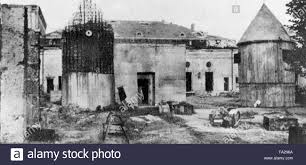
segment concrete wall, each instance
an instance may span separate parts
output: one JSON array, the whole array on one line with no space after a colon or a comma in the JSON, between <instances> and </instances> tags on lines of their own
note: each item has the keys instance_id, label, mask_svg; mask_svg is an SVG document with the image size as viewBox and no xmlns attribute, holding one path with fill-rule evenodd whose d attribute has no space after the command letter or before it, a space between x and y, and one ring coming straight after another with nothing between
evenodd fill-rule
<instances>
[{"instance_id":1,"label":"concrete wall","mask_svg":"<svg viewBox=\"0 0 306 165\"><path fill-rule=\"evenodd\" d=\"M155 103L158 103L163 100L166 101L172 100L175 101L186 101L186 76L185 72L186 54L186 48L184 44L177 45L171 44L161 44L139 43L115 43L114 54L114 62L115 80L116 88L123 86L125 89L128 99L129 99L137 95L138 90L137 77L137 73L151 72L155 73ZM119 101L118 92L116 89L116 101Z\"/></svg>"},{"instance_id":2,"label":"concrete wall","mask_svg":"<svg viewBox=\"0 0 306 165\"><path fill-rule=\"evenodd\" d=\"M78 105L83 108L88 108L91 110L95 110L99 105L103 107L110 105L114 103L114 76L112 75L101 74L91 73L71 73L63 76L63 90L62 92L63 96L62 101L63 105L67 105L72 104Z\"/></svg>"},{"instance_id":3,"label":"concrete wall","mask_svg":"<svg viewBox=\"0 0 306 165\"><path fill-rule=\"evenodd\" d=\"M236 77L238 77L238 64L234 64L234 53L238 50L233 51L229 49L204 49L200 50L188 50L187 55L187 62L190 62L190 66L186 70L186 72L192 72L192 88L193 92L198 95L202 95L207 94L206 89L206 81L205 72L213 72L214 76L214 80L213 85L214 91L210 94L215 95L221 94L219 93L224 91L224 78L227 77L229 78L229 91L239 91L239 85L236 81ZM207 67L208 62L212 63L211 68Z\"/></svg>"},{"instance_id":4,"label":"concrete wall","mask_svg":"<svg viewBox=\"0 0 306 165\"><path fill-rule=\"evenodd\" d=\"M0 30L0 53L0 124L1 128L0 133L0 141L3 143L22 143L25 137L24 135L26 126L38 122L39 94L39 56L38 41L40 33L28 27L28 15L33 10L29 10L26 6L12 5L1 5L1 18L2 22Z\"/></svg>"}]
</instances>

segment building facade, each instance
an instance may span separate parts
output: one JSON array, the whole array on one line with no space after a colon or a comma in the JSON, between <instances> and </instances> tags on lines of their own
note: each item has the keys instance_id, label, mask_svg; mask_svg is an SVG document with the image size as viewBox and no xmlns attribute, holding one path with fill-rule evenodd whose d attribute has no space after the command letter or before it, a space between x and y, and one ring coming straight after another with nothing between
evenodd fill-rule
<instances>
[{"instance_id":1,"label":"building facade","mask_svg":"<svg viewBox=\"0 0 306 165\"><path fill-rule=\"evenodd\" d=\"M187 56L186 71L187 93L190 95L209 95L216 96L222 93L235 92L239 92L239 86L238 63L233 59L238 52L235 41L228 39L216 36L212 36L201 32L195 32L195 39L191 43L187 51Z\"/></svg>"}]
</instances>

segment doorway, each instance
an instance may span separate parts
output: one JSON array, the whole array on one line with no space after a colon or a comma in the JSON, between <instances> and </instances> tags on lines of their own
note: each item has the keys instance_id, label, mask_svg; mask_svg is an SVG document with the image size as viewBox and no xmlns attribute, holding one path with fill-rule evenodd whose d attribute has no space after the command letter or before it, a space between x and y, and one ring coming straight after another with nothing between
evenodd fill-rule
<instances>
[{"instance_id":1,"label":"doorway","mask_svg":"<svg viewBox=\"0 0 306 165\"><path fill-rule=\"evenodd\" d=\"M192 90L192 72L186 72L186 90L187 92L191 92Z\"/></svg>"},{"instance_id":2,"label":"doorway","mask_svg":"<svg viewBox=\"0 0 306 165\"><path fill-rule=\"evenodd\" d=\"M143 94L143 98L144 99L140 100L139 105L154 105L155 103L155 73L139 73L137 74L138 80L137 79L138 87L138 92Z\"/></svg>"},{"instance_id":3,"label":"doorway","mask_svg":"<svg viewBox=\"0 0 306 165\"><path fill-rule=\"evenodd\" d=\"M206 72L205 75L205 81L206 85L205 83L206 89L207 92L212 92L213 90L213 84L214 80L213 76L213 72Z\"/></svg>"},{"instance_id":4,"label":"doorway","mask_svg":"<svg viewBox=\"0 0 306 165\"><path fill-rule=\"evenodd\" d=\"M47 78L47 93L51 93L49 92L54 91L54 79L52 78Z\"/></svg>"}]
</instances>

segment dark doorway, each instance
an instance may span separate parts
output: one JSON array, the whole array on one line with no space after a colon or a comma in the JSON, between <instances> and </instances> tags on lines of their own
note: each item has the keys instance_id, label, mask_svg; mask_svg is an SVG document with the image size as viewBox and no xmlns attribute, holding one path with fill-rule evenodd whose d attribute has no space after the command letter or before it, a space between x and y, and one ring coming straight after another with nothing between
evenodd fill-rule
<instances>
[{"instance_id":1,"label":"dark doorway","mask_svg":"<svg viewBox=\"0 0 306 165\"><path fill-rule=\"evenodd\" d=\"M229 91L229 79L230 78L226 77L224 79L224 91Z\"/></svg>"},{"instance_id":2,"label":"dark doorway","mask_svg":"<svg viewBox=\"0 0 306 165\"><path fill-rule=\"evenodd\" d=\"M58 90L61 91L62 89L62 77L60 75L58 78Z\"/></svg>"},{"instance_id":3,"label":"dark doorway","mask_svg":"<svg viewBox=\"0 0 306 165\"><path fill-rule=\"evenodd\" d=\"M143 94L143 99L138 103L141 105L154 105L155 103L155 74L153 73L138 73L138 82L137 80L138 86L138 92Z\"/></svg>"},{"instance_id":4,"label":"dark doorway","mask_svg":"<svg viewBox=\"0 0 306 165\"><path fill-rule=\"evenodd\" d=\"M192 90L192 72L186 72L186 90L187 92L191 92Z\"/></svg>"},{"instance_id":5,"label":"dark doorway","mask_svg":"<svg viewBox=\"0 0 306 165\"><path fill-rule=\"evenodd\" d=\"M213 84L214 80L213 76L213 72L206 72L205 75L206 82L205 80L206 84L205 83L206 88L207 93L208 92L212 92L213 90Z\"/></svg>"},{"instance_id":6,"label":"dark doorway","mask_svg":"<svg viewBox=\"0 0 306 165\"><path fill-rule=\"evenodd\" d=\"M54 90L54 79L52 78L47 78L47 93L49 93Z\"/></svg>"},{"instance_id":7,"label":"dark doorway","mask_svg":"<svg viewBox=\"0 0 306 165\"><path fill-rule=\"evenodd\" d=\"M138 87L139 91L141 91L144 97L143 96L142 104L147 104L148 106L149 102L149 85L150 87L149 80L147 79L138 79Z\"/></svg>"}]
</instances>

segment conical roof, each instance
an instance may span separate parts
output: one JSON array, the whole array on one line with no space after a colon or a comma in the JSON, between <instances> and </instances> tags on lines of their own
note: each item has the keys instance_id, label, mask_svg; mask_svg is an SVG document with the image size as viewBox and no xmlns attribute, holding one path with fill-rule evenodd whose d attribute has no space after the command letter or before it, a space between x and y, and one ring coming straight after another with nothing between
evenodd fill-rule
<instances>
[{"instance_id":1,"label":"conical roof","mask_svg":"<svg viewBox=\"0 0 306 165\"><path fill-rule=\"evenodd\" d=\"M286 41L291 41L290 37L279 20L278 20L265 4L263 4L263 5L255 18L251 23L243 35L241 39L238 44L239 44L247 42L266 41L277 41L281 40Z\"/></svg>"}]
</instances>

